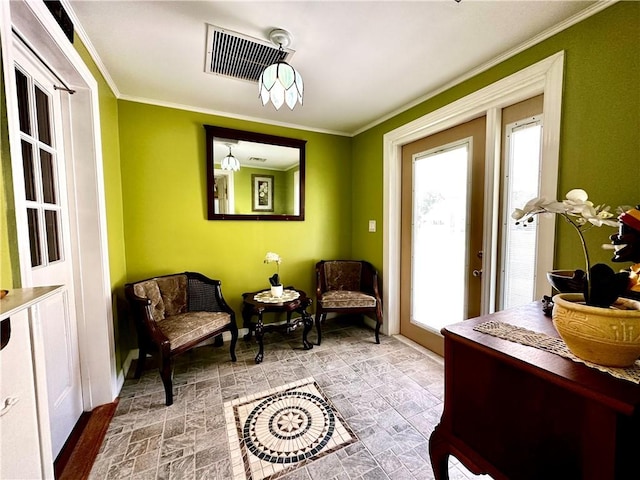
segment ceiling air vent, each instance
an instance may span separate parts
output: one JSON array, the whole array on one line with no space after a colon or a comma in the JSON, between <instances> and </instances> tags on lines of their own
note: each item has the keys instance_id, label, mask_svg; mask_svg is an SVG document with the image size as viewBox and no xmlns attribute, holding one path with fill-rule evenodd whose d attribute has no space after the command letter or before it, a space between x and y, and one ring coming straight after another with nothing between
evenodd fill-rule
<instances>
[{"instance_id":1,"label":"ceiling air vent","mask_svg":"<svg viewBox=\"0 0 640 480\"><path fill-rule=\"evenodd\" d=\"M261 74L265 68L279 60L287 60L293 55L294 51L284 47L281 52L271 41L257 39L235 32L211 25L207 25L207 36L206 72L229 77L253 82L257 82Z\"/></svg>"}]
</instances>

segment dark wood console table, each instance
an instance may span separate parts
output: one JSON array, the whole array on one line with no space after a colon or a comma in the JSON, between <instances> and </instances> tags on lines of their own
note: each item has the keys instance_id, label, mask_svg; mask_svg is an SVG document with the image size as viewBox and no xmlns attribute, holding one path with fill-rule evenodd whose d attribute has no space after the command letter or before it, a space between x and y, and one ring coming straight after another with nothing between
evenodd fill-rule
<instances>
[{"instance_id":1,"label":"dark wood console table","mask_svg":"<svg viewBox=\"0 0 640 480\"><path fill-rule=\"evenodd\" d=\"M558 337L550 318L544 316L539 301L528 305L469 320L444 328L442 332L445 338L445 403L442 418L430 438L429 449L436 480L448 479L448 456L453 455L475 474L487 473L497 480L548 479L640 480L640 385L622 380L557 355L474 331L473 326L493 319Z\"/></svg>"}]
</instances>

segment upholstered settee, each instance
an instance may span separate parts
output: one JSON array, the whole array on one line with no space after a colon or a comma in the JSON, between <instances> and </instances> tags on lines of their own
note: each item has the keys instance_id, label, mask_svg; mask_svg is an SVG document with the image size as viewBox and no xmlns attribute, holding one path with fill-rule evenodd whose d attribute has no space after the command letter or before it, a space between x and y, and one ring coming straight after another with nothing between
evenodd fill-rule
<instances>
[{"instance_id":1,"label":"upholstered settee","mask_svg":"<svg viewBox=\"0 0 640 480\"><path fill-rule=\"evenodd\" d=\"M228 306L223 297L220 280L214 280L193 271L150 278L125 285L126 296L130 304L138 335L139 356L134 377L139 378L143 371L147 353L159 353L159 370L164 387L167 406L173 404L172 373L172 358L190 349L212 337L217 337L217 344L222 344L222 332L229 331L231 335L230 349L231 361L236 361L235 350L238 334L234 311Z\"/></svg>"},{"instance_id":2,"label":"upholstered settee","mask_svg":"<svg viewBox=\"0 0 640 480\"><path fill-rule=\"evenodd\" d=\"M319 346L321 342L321 322L325 321L328 312L347 314L363 314L371 317L376 321L375 340L379 345L379 332L383 321L381 297L379 291L377 270L368 262L351 260L322 260L316 264L316 295L317 299L315 320Z\"/></svg>"}]
</instances>

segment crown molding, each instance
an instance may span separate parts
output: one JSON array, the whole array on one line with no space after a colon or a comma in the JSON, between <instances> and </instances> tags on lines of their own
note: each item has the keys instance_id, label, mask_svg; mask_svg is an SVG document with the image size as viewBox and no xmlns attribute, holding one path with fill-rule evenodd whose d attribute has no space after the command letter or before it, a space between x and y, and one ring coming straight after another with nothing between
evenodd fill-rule
<instances>
[{"instance_id":1,"label":"crown molding","mask_svg":"<svg viewBox=\"0 0 640 480\"><path fill-rule=\"evenodd\" d=\"M202 108L189 105L180 104L141 97L126 95L119 95L118 100L128 101L162 107L164 107L209 115L213 115L223 117L264 124L289 128L300 130L340 136L351 137L350 133L332 130L318 128L296 124L275 121L270 119L235 114L228 112Z\"/></svg>"},{"instance_id":2,"label":"crown molding","mask_svg":"<svg viewBox=\"0 0 640 480\"><path fill-rule=\"evenodd\" d=\"M89 53L96 66L102 75L115 97L120 98L121 94L116 84L102 60L83 27L68 0L61 0L62 4L73 23L75 32Z\"/></svg>"}]
</instances>

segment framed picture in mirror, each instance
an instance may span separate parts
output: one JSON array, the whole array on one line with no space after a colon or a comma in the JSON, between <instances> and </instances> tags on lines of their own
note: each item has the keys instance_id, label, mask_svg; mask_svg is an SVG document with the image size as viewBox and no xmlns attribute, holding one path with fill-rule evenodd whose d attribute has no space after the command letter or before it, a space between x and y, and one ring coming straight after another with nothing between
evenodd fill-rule
<instances>
[{"instance_id":1,"label":"framed picture in mirror","mask_svg":"<svg viewBox=\"0 0 640 480\"><path fill-rule=\"evenodd\" d=\"M273 200L274 184L274 175L262 175L252 174L252 210L259 212L273 212L274 210Z\"/></svg>"}]
</instances>

